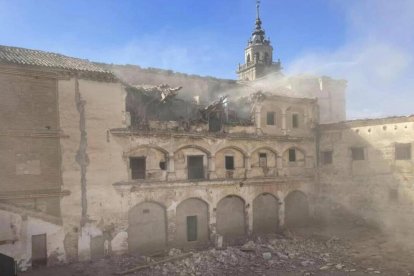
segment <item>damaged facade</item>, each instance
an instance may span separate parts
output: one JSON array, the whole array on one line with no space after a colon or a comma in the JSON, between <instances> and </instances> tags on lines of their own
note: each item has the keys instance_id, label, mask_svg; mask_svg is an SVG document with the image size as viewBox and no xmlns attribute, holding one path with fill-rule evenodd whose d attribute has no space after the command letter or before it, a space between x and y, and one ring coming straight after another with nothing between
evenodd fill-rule
<instances>
[{"instance_id":1,"label":"damaged facade","mask_svg":"<svg viewBox=\"0 0 414 276\"><path fill-rule=\"evenodd\" d=\"M241 82L185 77L177 83L169 82L170 73L161 76L154 73L151 80L134 79L135 67L128 75L122 66L104 65L52 53L4 46L0 46L0 107L1 119L0 134L1 150L0 182L0 252L15 257L21 270L32 266L93 259L110 254L121 254L129 252L154 253L173 247L183 248L204 246L212 244L231 244L255 234L274 233L287 226L303 225L311 217L318 216L320 198L345 193L342 187L352 185L376 189L365 185L369 178L373 186L387 171L389 182L387 189L389 198L401 200L413 183L412 140L414 127L411 117L378 121L338 122L345 119L345 82L324 77L284 76L277 70L274 80L259 76ZM270 44L261 40L261 21L252 35L252 46L245 51L269 50ZM394 152L403 159L394 162L390 158ZM362 163L367 155L374 163ZM186 84L191 83L196 89L187 89ZM268 52L268 59L272 63L272 52ZM353 198L345 201L353 205ZM377 168L384 167L384 173Z\"/></svg>"}]
</instances>

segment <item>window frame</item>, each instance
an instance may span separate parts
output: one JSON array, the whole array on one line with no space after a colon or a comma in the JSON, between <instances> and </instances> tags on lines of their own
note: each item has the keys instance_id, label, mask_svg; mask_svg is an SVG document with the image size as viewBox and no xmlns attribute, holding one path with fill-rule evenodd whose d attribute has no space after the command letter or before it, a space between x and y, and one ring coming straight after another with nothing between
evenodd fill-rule
<instances>
[{"instance_id":1,"label":"window frame","mask_svg":"<svg viewBox=\"0 0 414 276\"><path fill-rule=\"evenodd\" d=\"M331 150L323 150L325 151L321 151L321 161L322 165L332 165L333 163L333 151ZM328 157L329 162L327 162L326 154L329 154L329 159Z\"/></svg>"},{"instance_id":2,"label":"window frame","mask_svg":"<svg viewBox=\"0 0 414 276\"><path fill-rule=\"evenodd\" d=\"M235 163L234 156L230 155L225 155L225 169L228 170L235 170ZM231 165L233 166L229 166L233 168L228 168L228 166L226 165L228 165L227 161L229 158L229 161L231 157L232 162L231 160Z\"/></svg>"},{"instance_id":3,"label":"window frame","mask_svg":"<svg viewBox=\"0 0 414 276\"><path fill-rule=\"evenodd\" d=\"M410 143L395 143L394 146L394 160L398 161L405 160L405 161L412 160L412 144ZM403 150L406 146L409 149L406 151L400 151ZM399 155L401 156L398 156Z\"/></svg>"},{"instance_id":4,"label":"window frame","mask_svg":"<svg viewBox=\"0 0 414 276\"><path fill-rule=\"evenodd\" d=\"M266 125L269 126L275 126L276 124L276 119L275 121L276 115L277 114L273 111L268 111L266 114ZM268 116L272 115L271 116L271 117Z\"/></svg>"},{"instance_id":5,"label":"window frame","mask_svg":"<svg viewBox=\"0 0 414 276\"><path fill-rule=\"evenodd\" d=\"M129 158L129 162L130 176L132 180L145 180L146 178L146 170L147 172L146 165L146 157L144 156L130 156ZM142 177L136 177L139 172L136 171L141 171L142 170L134 169L133 170L132 161L135 160L143 160L143 164L144 164Z\"/></svg>"},{"instance_id":6,"label":"window frame","mask_svg":"<svg viewBox=\"0 0 414 276\"><path fill-rule=\"evenodd\" d=\"M288 150L288 159L290 163L294 163L297 162L297 157L296 150L295 148L291 148L289 149Z\"/></svg>"},{"instance_id":7,"label":"window frame","mask_svg":"<svg viewBox=\"0 0 414 276\"><path fill-rule=\"evenodd\" d=\"M352 161L365 161L367 159L366 156L365 147L352 147L350 148L351 152L351 155ZM358 150L361 150L362 154L362 159L361 156L358 156Z\"/></svg>"},{"instance_id":8,"label":"window frame","mask_svg":"<svg viewBox=\"0 0 414 276\"><path fill-rule=\"evenodd\" d=\"M295 113L297 112L293 113L292 114L292 129L298 129L299 127L299 113Z\"/></svg>"}]
</instances>

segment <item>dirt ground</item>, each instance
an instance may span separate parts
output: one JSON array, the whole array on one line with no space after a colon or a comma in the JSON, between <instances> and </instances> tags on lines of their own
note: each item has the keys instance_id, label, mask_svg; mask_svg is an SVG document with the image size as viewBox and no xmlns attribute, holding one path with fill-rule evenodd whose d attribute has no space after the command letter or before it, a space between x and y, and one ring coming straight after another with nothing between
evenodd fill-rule
<instances>
[{"instance_id":1,"label":"dirt ground","mask_svg":"<svg viewBox=\"0 0 414 276\"><path fill-rule=\"evenodd\" d=\"M373 227L359 223L337 223L328 227L319 224L309 227L285 231L284 235L257 237L241 246L234 246L219 250L212 248L194 252L189 257L171 262L157 265L131 273L126 275L264 275L268 276L273 275L414 275L414 249L407 249L390 236ZM70 276L78 275L103 276L110 275L152 262L174 257L179 257L186 253L174 248L165 256L156 257L149 259L144 257L128 255L110 257L93 261L39 269L20 273L21 276Z\"/></svg>"}]
</instances>

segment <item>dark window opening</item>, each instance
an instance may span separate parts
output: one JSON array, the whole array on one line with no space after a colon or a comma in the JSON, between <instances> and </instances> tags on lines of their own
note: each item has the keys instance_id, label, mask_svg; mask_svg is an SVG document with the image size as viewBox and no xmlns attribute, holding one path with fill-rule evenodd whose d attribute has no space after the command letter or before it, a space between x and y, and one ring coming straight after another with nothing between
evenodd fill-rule
<instances>
[{"instance_id":1,"label":"dark window opening","mask_svg":"<svg viewBox=\"0 0 414 276\"><path fill-rule=\"evenodd\" d=\"M322 163L322 164L326 165L334 163L333 162L333 152L331 151L325 151L323 152L322 153L321 159Z\"/></svg>"},{"instance_id":2,"label":"dark window opening","mask_svg":"<svg viewBox=\"0 0 414 276\"><path fill-rule=\"evenodd\" d=\"M255 61L258 62L260 58L260 54L259 53L255 53Z\"/></svg>"},{"instance_id":3,"label":"dark window opening","mask_svg":"<svg viewBox=\"0 0 414 276\"><path fill-rule=\"evenodd\" d=\"M250 54L248 54L246 59L246 63L250 63L251 59L250 58Z\"/></svg>"},{"instance_id":4,"label":"dark window opening","mask_svg":"<svg viewBox=\"0 0 414 276\"><path fill-rule=\"evenodd\" d=\"M161 170L166 170L166 162L164 161L160 161L159 166Z\"/></svg>"},{"instance_id":5,"label":"dark window opening","mask_svg":"<svg viewBox=\"0 0 414 276\"><path fill-rule=\"evenodd\" d=\"M275 113L273 112L267 112L267 125L275 125Z\"/></svg>"},{"instance_id":6,"label":"dark window opening","mask_svg":"<svg viewBox=\"0 0 414 276\"><path fill-rule=\"evenodd\" d=\"M191 242L192 241L197 241L197 216L187 216L187 241Z\"/></svg>"},{"instance_id":7,"label":"dark window opening","mask_svg":"<svg viewBox=\"0 0 414 276\"><path fill-rule=\"evenodd\" d=\"M225 156L225 166L226 170L234 170L234 157L232 156Z\"/></svg>"},{"instance_id":8,"label":"dark window opening","mask_svg":"<svg viewBox=\"0 0 414 276\"><path fill-rule=\"evenodd\" d=\"M411 160L411 144L409 143L407 144L395 144L395 160Z\"/></svg>"},{"instance_id":9,"label":"dark window opening","mask_svg":"<svg viewBox=\"0 0 414 276\"><path fill-rule=\"evenodd\" d=\"M289 149L289 162L296 162L296 150L294 149Z\"/></svg>"},{"instance_id":10,"label":"dark window opening","mask_svg":"<svg viewBox=\"0 0 414 276\"><path fill-rule=\"evenodd\" d=\"M267 154L265 153L259 153L259 165L260 167L267 168Z\"/></svg>"},{"instance_id":11,"label":"dark window opening","mask_svg":"<svg viewBox=\"0 0 414 276\"><path fill-rule=\"evenodd\" d=\"M131 177L133 179L145 179L146 167L146 161L145 157L130 157L130 161Z\"/></svg>"},{"instance_id":12,"label":"dark window opening","mask_svg":"<svg viewBox=\"0 0 414 276\"><path fill-rule=\"evenodd\" d=\"M297 114L292 114L292 128L298 128L299 126L299 115Z\"/></svg>"},{"instance_id":13,"label":"dark window opening","mask_svg":"<svg viewBox=\"0 0 414 276\"><path fill-rule=\"evenodd\" d=\"M353 147L355 148L351 148L352 156L352 160L356 160L354 161L361 160L365 160L364 149L365 148L359 147Z\"/></svg>"},{"instance_id":14,"label":"dark window opening","mask_svg":"<svg viewBox=\"0 0 414 276\"><path fill-rule=\"evenodd\" d=\"M188 172L188 179L204 179L204 171L203 160L203 156L188 156L187 160Z\"/></svg>"}]
</instances>

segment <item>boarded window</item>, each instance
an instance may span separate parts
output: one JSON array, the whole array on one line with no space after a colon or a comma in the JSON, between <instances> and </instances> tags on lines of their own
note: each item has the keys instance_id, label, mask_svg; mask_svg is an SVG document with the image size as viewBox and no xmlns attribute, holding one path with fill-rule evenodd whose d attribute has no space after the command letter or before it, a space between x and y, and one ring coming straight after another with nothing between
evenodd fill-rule
<instances>
[{"instance_id":1,"label":"boarded window","mask_svg":"<svg viewBox=\"0 0 414 276\"><path fill-rule=\"evenodd\" d=\"M187 241L197 241L197 216L187 216Z\"/></svg>"},{"instance_id":2,"label":"boarded window","mask_svg":"<svg viewBox=\"0 0 414 276\"><path fill-rule=\"evenodd\" d=\"M323 151L321 155L322 163L324 165L332 164L333 162L333 152L331 151Z\"/></svg>"},{"instance_id":3,"label":"boarded window","mask_svg":"<svg viewBox=\"0 0 414 276\"><path fill-rule=\"evenodd\" d=\"M411 160L411 145L410 143L404 144L397 143L396 145L395 143L395 160Z\"/></svg>"},{"instance_id":4,"label":"boarded window","mask_svg":"<svg viewBox=\"0 0 414 276\"><path fill-rule=\"evenodd\" d=\"M146 165L146 161L145 157L130 157L131 179L145 179Z\"/></svg>"},{"instance_id":5,"label":"boarded window","mask_svg":"<svg viewBox=\"0 0 414 276\"><path fill-rule=\"evenodd\" d=\"M292 114L292 128L298 128L299 126L299 115L297 114Z\"/></svg>"},{"instance_id":6,"label":"boarded window","mask_svg":"<svg viewBox=\"0 0 414 276\"><path fill-rule=\"evenodd\" d=\"M32 238L32 266L34 267L45 266L47 263L47 249L46 244L47 246L46 239L46 234L42 234L38 235L33 235Z\"/></svg>"},{"instance_id":7,"label":"boarded window","mask_svg":"<svg viewBox=\"0 0 414 276\"><path fill-rule=\"evenodd\" d=\"M267 112L267 121L266 119L267 125L275 125L275 113L273 112Z\"/></svg>"},{"instance_id":8,"label":"boarded window","mask_svg":"<svg viewBox=\"0 0 414 276\"><path fill-rule=\"evenodd\" d=\"M296 150L294 149L289 149L289 162L296 162Z\"/></svg>"},{"instance_id":9,"label":"boarded window","mask_svg":"<svg viewBox=\"0 0 414 276\"><path fill-rule=\"evenodd\" d=\"M267 154L265 153L259 153L259 166L265 168L267 167Z\"/></svg>"},{"instance_id":10,"label":"boarded window","mask_svg":"<svg viewBox=\"0 0 414 276\"><path fill-rule=\"evenodd\" d=\"M204 173L203 160L203 156L188 156L187 160L188 168L188 179L204 179Z\"/></svg>"},{"instance_id":11,"label":"boarded window","mask_svg":"<svg viewBox=\"0 0 414 276\"><path fill-rule=\"evenodd\" d=\"M225 156L225 166L226 170L234 170L234 157L232 156Z\"/></svg>"},{"instance_id":12,"label":"boarded window","mask_svg":"<svg viewBox=\"0 0 414 276\"><path fill-rule=\"evenodd\" d=\"M364 149L363 147L353 147L352 149L351 147L352 159L352 160L356 160L354 161L361 160L365 160Z\"/></svg>"}]
</instances>

